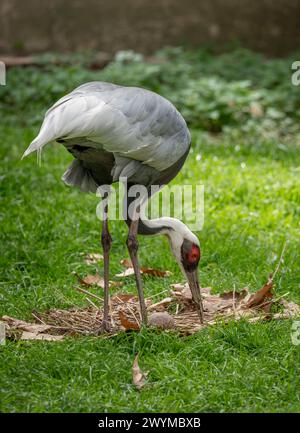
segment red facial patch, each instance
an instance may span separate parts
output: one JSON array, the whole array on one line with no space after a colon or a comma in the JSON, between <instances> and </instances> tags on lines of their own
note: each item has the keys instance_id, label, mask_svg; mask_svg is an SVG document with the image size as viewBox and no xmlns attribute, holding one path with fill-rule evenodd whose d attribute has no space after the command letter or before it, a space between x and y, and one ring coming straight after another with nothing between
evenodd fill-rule
<instances>
[{"instance_id":1,"label":"red facial patch","mask_svg":"<svg viewBox=\"0 0 300 433\"><path fill-rule=\"evenodd\" d=\"M193 264L194 264L198 262L200 258L200 250L198 246L194 244L193 244L190 251L187 254L187 259L188 263Z\"/></svg>"}]
</instances>

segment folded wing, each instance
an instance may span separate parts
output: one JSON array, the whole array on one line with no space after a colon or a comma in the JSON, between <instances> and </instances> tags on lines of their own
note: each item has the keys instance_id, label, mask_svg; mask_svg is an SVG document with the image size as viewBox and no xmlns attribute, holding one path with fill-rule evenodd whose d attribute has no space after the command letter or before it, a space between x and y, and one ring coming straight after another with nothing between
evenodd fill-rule
<instances>
[{"instance_id":1,"label":"folded wing","mask_svg":"<svg viewBox=\"0 0 300 433\"><path fill-rule=\"evenodd\" d=\"M187 150L190 144L190 135L183 117L169 101L153 92L144 89L131 87L123 87L108 83L95 82L84 84L59 100L47 111L42 126L38 135L25 152L24 156L43 148L47 143L57 140L73 141L77 138L84 138L89 143L89 147L113 153L118 157L133 159L161 171L173 165Z\"/></svg>"}]
</instances>

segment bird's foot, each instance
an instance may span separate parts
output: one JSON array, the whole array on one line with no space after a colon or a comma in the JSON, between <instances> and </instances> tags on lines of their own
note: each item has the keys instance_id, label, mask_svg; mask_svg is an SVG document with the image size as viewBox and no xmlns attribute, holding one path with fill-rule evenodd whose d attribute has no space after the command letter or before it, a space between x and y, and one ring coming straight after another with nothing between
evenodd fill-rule
<instances>
[{"instance_id":1,"label":"bird's foot","mask_svg":"<svg viewBox=\"0 0 300 433\"><path fill-rule=\"evenodd\" d=\"M103 319L101 326L99 330L99 334L108 333L112 330L112 328L111 324L109 320L105 321Z\"/></svg>"}]
</instances>

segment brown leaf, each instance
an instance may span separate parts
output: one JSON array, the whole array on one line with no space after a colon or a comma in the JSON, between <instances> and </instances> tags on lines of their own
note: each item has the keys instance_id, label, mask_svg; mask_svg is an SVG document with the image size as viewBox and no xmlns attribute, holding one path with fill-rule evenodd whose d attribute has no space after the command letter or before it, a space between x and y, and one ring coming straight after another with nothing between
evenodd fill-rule
<instances>
[{"instance_id":1,"label":"brown leaf","mask_svg":"<svg viewBox=\"0 0 300 433\"><path fill-rule=\"evenodd\" d=\"M141 273L146 274L157 277L164 277L172 275L173 274L169 271L163 271L156 269L144 267L141 267Z\"/></svg>"},{"instance_id":2,"label":"brown leaf","mask_svg":"<svg viewBox=\"0 0 300 433\"><path fill-rule=\"evenodd\" d=\"M87 275L86 277L82 278L76 273L74 273L76 276L80 284L90 287L95 285L104 289L104 279L97 273L94 275ZM120 287L124 284L122 282L114 281L109 281L109 287Z\"/></svg>"},{"instance_id":3,"label":"brown leaf","mask_svg":"<svg viewBox=\"0 0 300 433\"><path fill-rule=\"evenodd\" d=\"M128 302L130 300L136 300L138 299L135 295L131 294L124 293L122 294L123 293L115 295L111 298L113 302L115 299L118 302L125 303L123 302Z\"/></svg>"},{"instance_id":4,"label":"brown leaf","mask_svg":"<svg viewBox=\"0 0 300 433\"><path fill-rule=\"evenodd\" d=\"M88 253L85 258L85 263L89 265L97 264L99 261L103 259L103 256L101 254L95 253Z\"/></svg>"},{"instance_id":5,"label":"brown leaf","mask_svg":"<svg viewBox=\"0 0 300 433\"><path fill-rule=\"evenodd\" d=\"M20 329L24 331L35 333L40 333L50 329L53 326L44 324L28 323L24 321L8 316L3 316L1 320L5 321L9 326L14 328L16 329Z\"/></svg>"},{"instance_id":6,"label":"brown leaf","mask_svg":"<svg viewBox=\"0 0 300 433\"><path fill-rule=\"evenodd\" d=\"M268 299L272 299L273 295L271 292L271 288L272 289L274 285L273 281L273 277L271 274L266 284L259 290L250 296L249 300L248 301L245 305L246 308L251 308L258 305L264 301L265 301L267 297Z\"/></svg>"},{"instance_id":7,"label":"brown leaf","mask_svg":"<svg viewBox=\"0 0 300 433\"><path fill-rule=\"evenodd\" d=\"M44 324L28 323L24 321L7 316L3 316L2 319L4 321L8 324L11 329L18 330L18 329L23 331L20 338L22 340L45 340L52 341L57 340L61 340L65 337L61 335L56 335L44 334L43 332L53 327L54 326Z\"/></svg>"},{"instance_id":8,"label":"brown leaf","mask_svg":"<svg viewBox=\"0 0 300 433\"><path fill-rule=\"evenodd\" d=\"M94 275L88 275L80 280L80 283L90 287L91 286L96 285L102 288L104 288L104 280L98 273Z\"/></svg>"},{"instance_id":9,"label":"brown leaf","mask_svg":"<svg viewBox=\"0 0 300 433\"><path fill-rule=\"evenodd\" d=\"M126 259L122 259L120 262L120 264L127 268L131 268L133 267L132 263L130 259L125 258Z\"/></svg>"},{"instance_id":10,"label":"brown leaf","mask_svg":"<svg viewBox=\"0 0 300 433\"><path fill-rule=\"evenodd\" d=\"M140 325L137 322L129 321L125 314L121 309L118 313L121 324L125 329L126 330L138 330L140 329Z\"/></svg>"},{"instance_id":11,"label":"brown leaf","mask_svg":"<svg viewBox=\"0 0 300 433\"><path fill-rule=\"evenodd\" d=\"M20 338L22 340L39 340L54 341L58 341L63 339L65 337L62 335L54 335L46 334L31 332L23 331L23 332Z\"/></svg>"},{"instance_id":12,"label":"brown leaf","mask_svg":"<svg viewBox=\"0 0 300 433\"><path fill-rule=\"evenodd\" d=\"M263 303L260 307L261 310L263 310L266 316L267 317L265 318L270 317L271 310L272 304L272 300L268 301L270 302Z\"/></svg>"},{"instance_id":13,"label":"brown leaf","mask_svg":"<svg viewBox=\"0 0 300 433\"><path fill-rule=\"evenodd\" d=\"M141 267L140 271L142 275L143 274L147 274L153 276L159 277L163 277L170 276L172 272L168 271L163 271L156 269L145 267ZM121 259L120 264L124 266L126 269L125 271L121 273L116 275L118 277L125 277L129 276L134 275L134 271L133 266L131 260L127 259Z\"/></svg>"},{"instance_id":14,"label":"brown leaf","mask_svg":"<svg viewBox=\"0 0 300 433\"><path fill-rule=\"evenodd\" d=\"M122 272L120 273L115 275L115 277L125 277L129 276L134 275L134 269L132 268L127 268Z\"/></svg>"},{"instance_id":15,"label":"brown leaf","mask_svg":"<svg viewBox=\"0 0 300 433\"><path fill-rule=\"evenodd\" d=\"M139 390L145 385L148 374L141 371L141 370L138 363L138 354L137 354L134 360L132 370L133 383L138 390Z\"/></svg>"}]
</instances>

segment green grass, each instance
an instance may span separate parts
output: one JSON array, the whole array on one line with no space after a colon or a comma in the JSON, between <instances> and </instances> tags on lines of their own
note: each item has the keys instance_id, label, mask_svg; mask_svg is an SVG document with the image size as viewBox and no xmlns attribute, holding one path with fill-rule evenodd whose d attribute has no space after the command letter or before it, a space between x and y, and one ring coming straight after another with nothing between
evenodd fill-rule
<instances>
[{"instance_id":1,"label":"green grass","mask_svg":"<svg viewBox=\"0 0 300 433\"><path fill-rule=\"evenodd\" d=\"M216 123L210 123L200 106L196 117L187 109L186 117L192 127L193 145L187 161L174 183L203 183L205 187L205 223L202 231L198 233L202 249L200 276L202 286L212 286L215 292L248 286L252 291L260 288L275 267L284 242L288 244L282 267L276 278L276 292L279 296L289 291L288 298L300 303L300 270L299 261L300 239L300 165L298 120L299 88L288 89L294 100L293 116L290 111L290 98L283 104L282 89L288 87L288 82L278 84L271 78L289 67L289 61L266 61L248 53L248 60L234 65L235 53L216 57L203 53L181 53L182 58L173 59L171 53L168 65L159 66L133 63L123 66L114 63L102 72L89 72L82 66L71 70L67 66L47 71L13 70L8 74L8 84L0 106L3 120L0 125L1 195L1 261L0 313L31 320L31 309L43 310L54 307L66 308L75 305L86 305L83 296L74 290L75 281L72 271L85 274L94 269L84 263L82 253L100 252L100 224L95 215L98 198L64 186L59 178L72 158L59 145L51 146L44 150L42 167L37 166L34 156L20 162L20 155L36 133L43 110L69 88L70 82L62 82L69 73L71 83L75 85L87 79L105 79L110 74L115 82L134 81L156 89L176 100L183 90L176 83L176 73L187 71L190 87L195 86L196 71L201 71L201 78L209 77L213 70L233 98L238 97L230 83L253 76L246 102L234 113L228 113L215 94L219 134L214 133ZM291 321L252 324L242 321L207 329L190 337L182 338L176 334L143 330L139 333L125 334L106 340L91 337L70 339L60 342L9 342L0 348L1 389L0 411L32 412L173 411L254 412L300 411L299 379L300 346L291 345ZM140 259L142 264L173 271L173 275L165 280L143 276L146 296L168 289L170 283L183 280L165 238L140 238ZM272 97L272 106L281 113L280 122L270 118L252 119L243 108L253 100L254 92L267 90ZM111 260L111 275L121 271L119 261L127 255L125 243L127 230L124 223L111 221L110 225L113 241ZM142 369L149 372L148 385L139 392L134 389L131 380L131 365L138 351ZM123 290L135 292L134 279L129 277ZM237 68L248 69L254 73L241 78ZM34 78L32 87L24 91L24 84ZM267 103L263 95L261 104L267 109ZM45 89L39 98L35 92ZM225 75L223 65L230 65ZM240 118L239 113L244 110L244 117Z\"/></svg>"},{"instance_id":2,"label":"green grass","mask_svg":"<svg viewBox=\"0 0 300 433\"><path fill-rule=\"evenodd\" d=\"M257 325L231 323L227 326L203 331L200 335L183 339L174 335L144 331L139 334L123 335L111 340L85 338L57 343L32 343L26 342L10 343L5 347L6 363L1 372L3 386L2 406L7 411L21 410L39 412L43 411L118 412L142 411L146 412L163 411L252 411L286 411L299 409L299 396L296 391L299 386L299 354L286 337L290 327L288 323ZM148 384L138 393L131 384L131 365L136 350L140 352L140 365L146 370L150 370Z\"/></svg>"}]
</instances>

